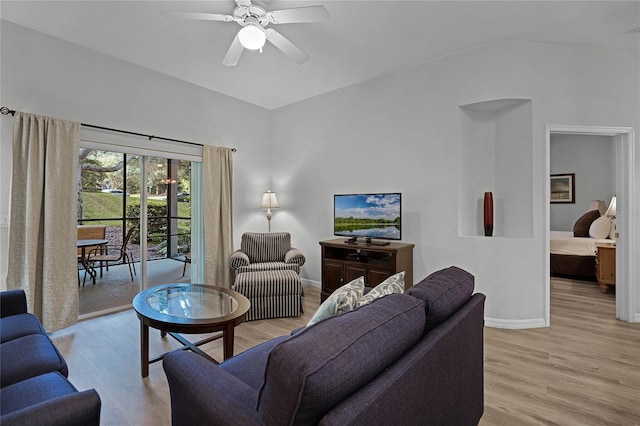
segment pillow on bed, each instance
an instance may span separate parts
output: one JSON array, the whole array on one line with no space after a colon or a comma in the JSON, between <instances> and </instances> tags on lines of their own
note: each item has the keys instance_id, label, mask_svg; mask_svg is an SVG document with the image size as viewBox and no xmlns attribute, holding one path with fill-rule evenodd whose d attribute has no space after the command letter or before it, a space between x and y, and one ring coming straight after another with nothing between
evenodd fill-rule
<instances>
[{"instance_id":1,"label":"pillow on bed","mask_svg":"<svg viewBox=\"0 0 640 426\"><path fill-rule=\"evenodd\" d=\"M600 217L600 212L597 210L593 210L586 213L582 216L575 222L573 230L574 234L574 237L589 237L589 230L591 225L594 221Z\"/></svg>"},{"instance_id":2,"label":"pillow on bed","mask_svg":"<svg viewBox=\"0 0 640 426\"><path fill-rule=\"evenodd\" d=\"M589 229L589 236L596 239L604 239L608 237L611 229L611 223L610 219L606 216L602 216L597 219L593 221Z\"/></svg>"}]
</instances>

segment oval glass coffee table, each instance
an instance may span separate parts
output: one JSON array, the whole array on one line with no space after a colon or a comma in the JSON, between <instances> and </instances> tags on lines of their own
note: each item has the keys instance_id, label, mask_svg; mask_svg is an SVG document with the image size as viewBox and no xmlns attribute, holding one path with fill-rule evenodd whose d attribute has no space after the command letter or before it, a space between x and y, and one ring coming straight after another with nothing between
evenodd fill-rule
<instances>
[{"instance_id":1,"label":"oval glass coffee table","mask_svg":"<svg viewBox=\"0 0 640 426\"><path fill-rule=\"evenodd\" d=\"M177 350L189 349L216 363L218 362L197 347L201 345L222 338L224 359L233 356L235 326L244 321L250 306L249 300L241 294L229 289L201 284L175 283L152 287L136 295L132 302L140 322L141 364L141 377L148 376L149 364L163 359L166 353L149 360L149 327L160 330L163 337L168 334L185 346ZM218 331L222 332L195 343L189 341L178 333L191 334L213 333Z\"/></svg>"}]
</instances>

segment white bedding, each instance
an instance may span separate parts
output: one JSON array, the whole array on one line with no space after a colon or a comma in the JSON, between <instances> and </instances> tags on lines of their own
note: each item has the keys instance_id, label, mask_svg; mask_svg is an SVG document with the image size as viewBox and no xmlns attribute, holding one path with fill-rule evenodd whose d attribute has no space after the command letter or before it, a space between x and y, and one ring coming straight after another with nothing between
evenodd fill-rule
<instances>
[{"instance_id":1,"label":"white bedding","mask_svg":"<svg viewBox=\"0 0 640 426\"><path fill-rule=\"evenodd\" d=\"M569 255L588 256L595 256L596 250L596 243L599 242L611 243L612 240L606 239L597 239L585 237L574 237L572 231L550 231L550 253L553 254Z\"/></svg>"}]
</instances>

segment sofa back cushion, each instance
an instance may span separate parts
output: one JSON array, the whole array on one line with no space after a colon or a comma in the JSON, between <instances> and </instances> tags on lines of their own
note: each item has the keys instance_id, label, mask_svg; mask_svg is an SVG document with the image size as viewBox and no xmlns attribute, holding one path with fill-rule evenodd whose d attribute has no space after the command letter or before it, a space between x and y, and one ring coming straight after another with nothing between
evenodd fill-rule
<instances>
[{"instance_id":1,"label":"sofa back cushion","mask_svg":"<svg viewBox=\"0 0 640 426\"><path fill-rule=\"evenodd\" d=\"M451 265L451 267L435 272L431 274L419 283L407 290L406 294L414 297L420 299L425 302L426 318L426 322L425 331L431 330L449 317L470 299L474 289L474 276L460 268Z\"/></svg>"},{"instance_id":2,"label":"sofa back cushion","mask_svg":"<svg viewBox=\"0 0 640 426\"><path fill-rule=\"evenodd\" d=\"M258 411L264 424L275 425L302 424L317 424L324 414L336 404L372 380L417 342L423 334L425 319L424 303L418 299L398 294L391 294L353 311L332 317L306 328L274 347L270 353L265 374L265 381L259 394Z\"/></svg>"},{"instance_id":3,"label":"sofa back cushion","mask_svg":"<svg viewBox=\"0 0 640 426\"><path fill-rule=\"evenodd\" d=\"M286 232L272 233L248 233L243 234L241 240L241 250L247 254L251 263L258 262L283 261L287 252L291 247L291 239L290 234Z\"/></svg>"}]
</instances>

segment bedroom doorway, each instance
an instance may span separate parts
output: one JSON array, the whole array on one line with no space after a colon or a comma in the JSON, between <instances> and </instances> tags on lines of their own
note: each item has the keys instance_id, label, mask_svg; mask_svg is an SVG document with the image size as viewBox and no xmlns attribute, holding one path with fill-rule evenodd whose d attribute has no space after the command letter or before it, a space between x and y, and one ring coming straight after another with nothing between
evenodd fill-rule
<instances>
[{"instance_id":1,"label":"bedroom doorway","mask_svg":"<svg viewBox=\"0 0 640 426\"><path fill-rule=\"evenodd\" d=\"M636 194L634 145L635 141L634 129L627 127L574 126L546 125L546 176L550 176L550 146L552 134L612 136L615 146L615 158L614 165L615 185L617 196L617 228L619 235L616 244L616 318L629 322L640 322L640 303L638 299L640 292L640 274L636 265L631 260L635 258L634 251L634 242L639 240L632 218L632 210L635 205L634 194ZM545 322L550 325L550 262L548 254L545 258L546 271L545 302ZM549 253L550 211L550 185L546 184L545 199L546 210L544 228L547 233L544 243L545 253Z\"/></svg>"}]
</instances>

